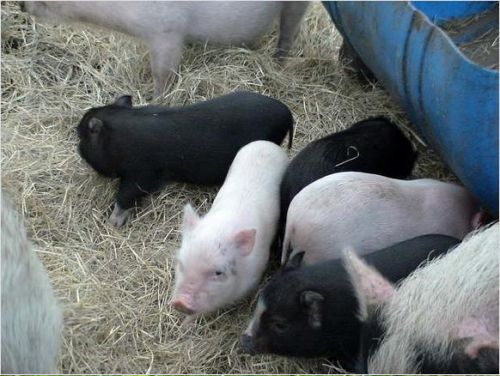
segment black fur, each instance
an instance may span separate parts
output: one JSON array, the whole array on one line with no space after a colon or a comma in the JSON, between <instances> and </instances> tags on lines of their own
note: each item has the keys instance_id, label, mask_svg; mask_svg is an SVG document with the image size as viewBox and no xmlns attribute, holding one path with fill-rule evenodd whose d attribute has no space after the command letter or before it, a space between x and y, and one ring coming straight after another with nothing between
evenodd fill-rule
<instances>
[{"instance_id":1,"label":"black fur","mask_svg":"<svg viewBox=\"0 0 500 376\"><path fill-rule=\"evenodd\" d=\"M245 348L255 352L304 357L329 356L347 370L353 370L358 359L361 330L361 323L358 317L359 305L343 262L339 259L306 266L298 266L294 259L301 256L297 254L275 275L264 289L261 296L266 308L260 319L257 331L250 342L249 338L244 338ZM408 275L427 259L432 259L445 252L460 241L451 237L439 235L425 235L408 240L368 255L364 258L392 282L397 282ZM304 291L310 291L320 294L324 299L318 303L320 307L321 327L312 327L310 323L310 307L305 306L302 298ZM367 347L370 348L372 337Z\"/></svg>"},{"instance_id":2,"label":"black fur","mask_svg":"<svg viewBox=\"0 0 500 376\"><path fill-rule=\"evenodd\" d=\"M326 137L313 141L293 158L284 175L280 190L281 209L280 222L280 233L283 237L287 211L291 201L299 191L316 180L333 173L345 171L356 171L376 174L399 179L406 178L412 171L417 155L410 142L396 125L383 117L365 119L356 123L346 130L332 134ZM352 159L344 164L340 163Z\"/></svg>"},{"instance_id":3,"label":"black fur","mask_svg":"<svg viewBox=\"0 0 500 376\"><path fill-rule=\"evenodd\" d=\"M484 348L480 350L477 358L473 359L465 353L465 347L468 340L452 341L451 349L446 359L440 359L428 349L418 345L415 350L418 353L419 373L426 374L499 374L499 353L498 348Z\"/></svg>"},{"instance_id":4,"label":"black fur","mask_svg":"<svg viewBox=\"0 0 500 376\"><path fill-rule=\"evenodd\" d=\"M143 196L159 189L168 182L183 182L204 185L217 185L222 184L233 159L240 148L253 141L266 139L280 145L288 131L291 143L293 128L293 117L287 106L277 100L259 94L248 92L237 92L211 100L183 107L148 106L133 108L130 96L121 96L112 104L103 107L93 108L86 113L78 126L79 148L80 155L99 173L105 176L121 178L117 198L117 202L123 210L130 208Z\"/></svg>"},{"instance_id":5,"label":"black fur","mask_svg":"<svg viewBox=\"0 0 500 376\"><path fill-rule=\"evenodd\" d=\"M383 327L379 309L376 309L371 312L366 320L362 322L362 326L361 330L358 357L355 369L355 373L367 373L369 356L375 349L379 347L380 343L384 336L384 329Z\"/></svg>"}]
</instances>

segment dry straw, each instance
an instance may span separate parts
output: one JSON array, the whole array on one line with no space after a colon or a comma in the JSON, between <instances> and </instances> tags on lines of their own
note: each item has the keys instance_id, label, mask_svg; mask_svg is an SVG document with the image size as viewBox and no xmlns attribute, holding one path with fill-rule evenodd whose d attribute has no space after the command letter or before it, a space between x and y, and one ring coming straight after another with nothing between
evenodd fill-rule
<instances>
[{"instance_id":1,"label":"dry straw","mask_svg":"<svg viewBox=\"0 0 500 376\"><path fill-rule=\"evenodd\" d=\"M249 356L242 353L239 338L252 312L253 297L198 321L195 327L188 330L181 328L182 317L167 305L174 281L174 255L180 241L181 208L189 201L202 212L208 211L217 189L175 184L146 199L133 218L124 228L116 230L107 223L117 183L100 177L77 156L75 126L86 109L109 102L119 94L132 94L136 104L145 104L153 89L147 50L141 42L123 35L80 25L55 25L36 20L20 12L17 4L2 1L2 112L2 185L25 216L29 235L36 244L44 264L65 307L65 328L60 368L63 373L301 373L329 371L325 359L306 360L269 356ZM363 85L346 74L345 68L336 60L341 39L320 3L316 3L308 12L288 64L282 69L272 58L277 39L276 30L266 37L257 49L190 46L185 49L177 81L161 102L170 105L185 105L240 89L250 90L278 98L290 107L296 120L296 130L291 157L313 140L342 129L368 116L385 115L402 125L408 134L411 130L403 113L379 85ZM451 180L451 176L435 156L419 145L422 154L414 175Z\"/></svg>"}]
</instances>

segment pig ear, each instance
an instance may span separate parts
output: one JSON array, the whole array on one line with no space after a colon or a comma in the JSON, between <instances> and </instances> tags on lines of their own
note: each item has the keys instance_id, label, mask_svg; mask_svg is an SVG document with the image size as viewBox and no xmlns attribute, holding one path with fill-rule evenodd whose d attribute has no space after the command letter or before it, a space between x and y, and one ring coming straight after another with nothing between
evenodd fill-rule
<instances>
[{"instance_id":1,"label":"pig ear","mask_svg":"<svg viewBox=\"0 0 500 376\"><path fill-rule=\"evenodd\" d=\"M394 286L381 275L377 270L366 263L360 258L356 254L353 250L347 250L343 252L343 258L345 266L357 296L360 309L359 315L361 320L365 320L368 315L368 308L372 306L378 306L390 300L394 294Z\"/></svg>"},{"instance_id":2,"label":"pig ear","mask_svg":"<svg viewBox=\"0 0 500 376\"><path fill-rule=\"evenodd\" d=\"M284 270L291 270L299 268L301 266L305 253L304 251L300 251L291 257L289 257L285 265L284 266Z\"/></svg>"},{"instance_id":3,"label":"pig ear","mask_svg":"<svg viewBox=\"0 0 500 376\"><path fill-rule=\"evenodd\" d=\"M132 106L132 97L129 95L124 95L119 97L115 100L114 105L121 107L131 108Z\"/></svg>"},{"instance_id":4,"label":"pig ear","mask_svg":"<svg viewBox=\"0 0 500 376\"><path fill-rule=\"evenodd\" d=\"M308 322L310 326L314 329L319 329L322 325L322 302L324 301L324 297L320 294L316 292L312 291L303 291L300 296L300 302L303 307L306 308L308 315Z\"/></svg>"},{"instance_id":5,"label":"pig ear","mask_svg":"<svg viewBox=\"0 0 500 376\"><path fill-rule=\"evenodd\" d=\"M98 134L102 128L104 124L103 124L102 120L101 120L97 118L93 117L89 120L88 124L88 128L91 134Z\"/></svg>"},{"instance_id":6,"label":"pig ear","mask_svg":"<svg viewBox=\"0 0 500 376\"><path fill-rule=\"evenodd\" d=\"M237 233L233 240L234 241L234 245L240 252L242 256L248 256L252 251L254 247L256 236L256 229L246 229L248 230L243 230Z\"/></svg>"},{"instance_id":7,"label":"pig ear","mask_svg":"<svg viewBox=\"0 0 500 376\"><path fill-rule=\"evenodd\" d=\"M492 362L496 362L496 368L498 368L498 359L499 343L498 334L491 323L495 322L499 319L493 312L489 312L492 317L487 318L467 317L459 324L454 336L454 340L468 339L469 341L464 349L465 357L479 364L491 364Z\"/></svg>"},{"instance_id":8,"label":"pig ear","mask_svg":"<svg viewBox=\"0 0 500 376\"><path fill-rule=\"evenodd\" d=\"M485 225L493 219L484 209L480 209L477 213L475 213L471 221L471 222L473 229L477 229L484 225Z\"/></svg>"},{"instance_id":9,"label":"pig ear","mask_svg":"<svg viewBox=\"0 0 500 376\"><path fill-rule=\"evenodd\" d=\"M183 232L187 233L188 232L189 232L199 223L200 219L199 215L198 215L193 207L192 207L190 203L186 204L184 208L183 223Z\"/></svg>"}]
</instances>

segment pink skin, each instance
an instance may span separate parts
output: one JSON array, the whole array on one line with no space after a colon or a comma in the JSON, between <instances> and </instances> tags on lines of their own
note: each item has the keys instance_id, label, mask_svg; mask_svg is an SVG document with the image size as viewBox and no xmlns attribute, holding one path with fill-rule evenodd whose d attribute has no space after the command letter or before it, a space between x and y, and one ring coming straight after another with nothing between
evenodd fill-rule
<instances>
[{"instance_id":1,"label":"pink skin","mask_svg":"<svg viewBox=\"0 0 500 376\"><path fill-rule=\"evenodd\" d=\"M188 314L205 313L211 311L211 307L229 304L234 297L233 294L239 295L241 289L245 286L238 277L238 267L245 264L252 269L248 258L254 250L256 235L256 229L241 230L225 240L221 239L219 243L206 246L207 238L213 230L211 227L199 225L195 228L199 231L193 235L185 226L186 238L191 240L188 254L179 255L176 276L176 290L171 303L175 308L184 313ZM189 218L189 205L186 210L186 218ZM196 251L202 251L201 255Z\"/></svg>"},{"instance_id":2,"label":"pink skin","mask_svg":"<svg viewBox=\"0 0 500 376\"><path fill-rule=\"evenodd\" d=\"M195 313L194 309L190 308L192 305L191 299L190 299L189 295L178 295L176 298L171 301L172 306L177 310L188 315L191 315Z\"/></svg>"},{"instance_id":3,"label":"pink skin","mask_svg":"<svg viewBox=\"0 0 500 376\"><path fill-rule=\"evenodd\" d=\"M308 2L252 1L234 2L230 1L182 2L111 2L103 1L99 2L77 1L66 2L54 1L28 1L23 4L27 12L35 16L58 22L84 22L119 31L139 38L147 44L151 52L151 65L154 81L154 97L161 95L172 82L182 55L183 48L186 41L226 45L251 45L270 29L275 19L280 17L280 34L277 57L281 60L288 52L298 31L301 20L308 6Z\"/></svg>"},{"instance_id":4,"label":"pink skin","mask_svg":"<svg viewBox=\"0 0 500 376\"><path fill-rule=\"evenodd\" d=\"M232 164L227 177L210 210L205 216L200 217L190 205L186 206L184 211L182 244L177 256L176 275L176 282L171 304L175 309L192 316L212 312L218 309L232 304L245 296L257 287L268 261L270 247L275 235L279 213L279 184L288 163L288 159L283 149L273 143L265 141L256 141L245 146L237 154Z\"/></svg>"},{"instance_id":5,"label":"pink skin","mask_svg":"<svg viewBox=\"0 0 500 376\"><path fill-rule=\"evenodd\" d=\"M479 211L479 205L466 189L457 185L429 179L403 180L392 179L378 175L356 172L341 172L327 176L312 183L297 194L292 201L288 210L281 262L284 264L287 258L287 251L292 250L291 256L300 251L305 251L304 263L309 264L341 257L341 251L352 246L360 256L371 252L414 237L427 234L443 234L461 239L477 226L483 224L486 219L485 213Z\"/></svg>"}]
</instances>

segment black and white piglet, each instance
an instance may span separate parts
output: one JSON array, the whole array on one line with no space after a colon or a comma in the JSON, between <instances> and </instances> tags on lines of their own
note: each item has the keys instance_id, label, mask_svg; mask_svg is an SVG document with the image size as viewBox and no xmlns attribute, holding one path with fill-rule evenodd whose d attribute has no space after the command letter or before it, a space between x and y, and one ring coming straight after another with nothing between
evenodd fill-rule
<instances>
[{"instance_id":1,"label":"black and white piglet","mask_svg":"<svg viewBox=\"0 0 500 376\"><path fill-rule=\"evenodd\" d=\"M358 372L374 374L499 374L499 227L497 223L487 228L474 232L451 252L416 270L397 287L387 280L374 269L368 266L353 253L346 260L360 306L360 317L363 322ZM376 269L381 270L376 264Z\"/></svg>"},{"instance_id":2,"label":"black and white piglet","mask_svg":"<svg viewBox=\"0 0 500 376\"><path fill-rule=\"evenodd\" d=\"M311 183L329 174L345 171L356 171L376 174L399 179L406 178L412 171L417 155L410 142L396 125L384 117L378 117L364 120L356 123L347 129L314 141L309 144L293 158L286 171L280 188L281 206L281 233L284 229L284 225L288 208L292 200L298 192Z\"/></svg>"},{"instance_id":3,"label":"black and white piglet","mask_svg":"<svg viewBox=\"0 0 500 376\"><path fill-rule=\"evenodd\" d=\"M310 357L329 356L348 371L353 369L358 353L361 325L358 315L360 308L351 280L341 259L333 260L301 267L303 253L298 253L271 279L260 295L254 315L242 337L242 344L247 353L271 353L290 356ZM365 260L374 266L390 280L394 282L406 277L424 261L440 255L459 242L456 238L441 235L423 235L364 256Z\"/></svg>"},{"instance_id":4,"label":"black and white piglet","mask_svg":"<svg viewBox=\"0 0 500 376\"><path fill-rule=\"evenodd\" d=\"M183 107L148 106L133 108L131 96L121 96L113 104L90 109L78 125L79 147L80 155L99 173L105 176L121 178L113 212L110 218L112 224L119 227L125 223L129 210L142 196L157 190L169 182L182 182L204 185L222 184L233 159L240 148L253 141L265 140L280 144L288 132L290 148L293 131L293 117L287 106L277 100L252 92L236 92L210 100Z\"/></svg>"}]
</instances>

